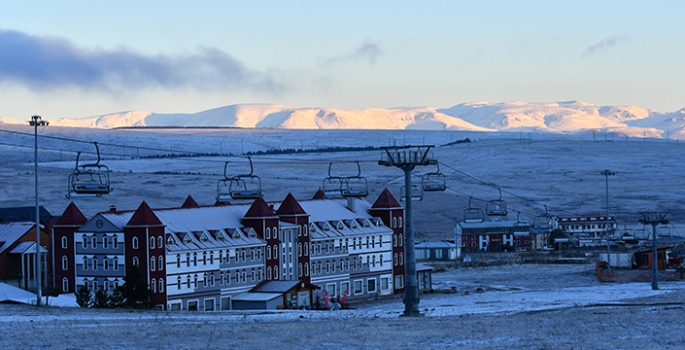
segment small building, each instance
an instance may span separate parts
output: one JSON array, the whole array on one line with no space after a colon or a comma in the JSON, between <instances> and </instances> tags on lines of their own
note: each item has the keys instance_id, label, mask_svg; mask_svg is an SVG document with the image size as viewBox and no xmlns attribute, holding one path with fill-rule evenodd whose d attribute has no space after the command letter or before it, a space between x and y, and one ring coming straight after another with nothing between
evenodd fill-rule
<instances>
[{"instance_id":1,"label":"small building","mask_svg":"<svg viewBox=\"0 0 685 350\"><path fill-rule=\"evenodd\" d=\"M233 309L257 309L308 308L312 306L314 301L313 298L314 291L320 289L320 287L303 281L295 280L271 280L269 281L263 281L258 284L247 293L236 296L233 301Z\"/></svg>"},{"instance_id":2,"label":"small building","mask_svg":"<svg viewBox=\"0 0 685 350\"><path fill-rule=\"evenodd\" d=\"M634 253L635 257L636 264L638 269L652 269L653 253L651 248L647 250L642 250ZM657 269L665 269L667 265L667 252L668 248L665 247L661 248L657 248Z\"/></svg>"},{"instance_id":3,"label":"small building","mask_svg":"<svg viewBox=\"0 0 685 350\"><path fill-rule=\"evenodd\" d=\"M422 242L415 245L416 259L419 260L442 261L453 261L457 259L457 245L453 243L443 241L441 242Z\"/></svg>"},{"instance_id":4,"label":"small building","mask_svg":"<svg viewBox=\"0 0 685 350\"><path fill-rule=\"evenodd\" d=\"M36 239L35 222L0 222L0 280L16 280L19 288L30 290L35 290L36 286L35 272L36 250ZM48 268L47 263L47 256L48 250L44 247L48 247L49 239L47 233L40 229L42 285L46 285L47 281Z\"/></svg>"},{"instance_id":5,"label":"small building","mask_svg":"<svg viewBox=\"0 0 685 350\"><path fill-rule=\"evenodd\" d=\"M283 300L283 293L269 293L247 292L237 296L232 299L232 306L222 307L222 310L234 309L235 310L273 310L284 307ZM208 312L212 310L204 310Z\"/></svg>"},{"instance_id":6,"label":"small building","mask_svg":"<svg viewBox=\"0 0 685 350\"><path fill-rule=\"evenodd\" d=\"M430 266L422 264L416 264L417 278L417 284L419 293L431 292L432 288L432 274L433 268Z\"/></svg>"}]
</instances>

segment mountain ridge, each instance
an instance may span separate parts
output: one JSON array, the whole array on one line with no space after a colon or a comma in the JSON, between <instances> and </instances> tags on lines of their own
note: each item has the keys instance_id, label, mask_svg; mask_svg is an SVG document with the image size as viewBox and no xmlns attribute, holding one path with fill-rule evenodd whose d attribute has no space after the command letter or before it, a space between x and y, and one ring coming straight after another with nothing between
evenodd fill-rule
<instances>
[{"instance_id":1,"label":"mountain ridge","mask_svg":"<svg viewBox=\"0 0 685 350\"><path fill-rule=\"evenodd\" d=\"M83 118L63 118L50 121L51 125L107 129L121 127L224 127L302 129L367 129L402 130L406 129L480 131L486 132L511 131L562 133L574 133L591 131L614 132L620 136L637 137L685 137L685 108L669 113L662 113L635 106L601 106L581 101L539 102L489 102L479 101L458 104L447 108L421 107L373 108L353 110L317 107L296 107L278 104L237 104L224 106L194 113L161 114L140 110L106 114ZM0 119L0 123L12 124L25 122L6 117Z\"/></svg>"}]
</instances>

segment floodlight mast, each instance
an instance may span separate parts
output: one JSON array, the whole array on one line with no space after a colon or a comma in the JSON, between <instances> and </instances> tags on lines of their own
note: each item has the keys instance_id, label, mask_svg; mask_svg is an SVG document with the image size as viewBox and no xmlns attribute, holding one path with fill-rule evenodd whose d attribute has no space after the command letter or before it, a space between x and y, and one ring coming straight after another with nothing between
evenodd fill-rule
<instances>
[{"instance_id":1,"label":"floodlight mast","mask_svg":"<svg viewBox=\"0 0 685 350\"><path fill-rule=\"evenodd\" d=\"M41 117L37 115L33 115L29 121L29 125L34 127L34 164L35 186L35 217L36 247L35 269L36 291L36 305L40 307L42 298L41 293L41 261L42 263L40 248L41 248L40 239L40 216L39 207L38 184L38 137L37 132L38 126L47 126L50 122L43 121Z\"/></svg>"},{"instance_id":2,"label":"floodlight mast","mask_svg":"<svg viewBox=\"0 0 685 350\"><path fill-rule=\"evenodd\" d=\"M614 276L611 272L611 265L610 258L611 260L610 249L611 251L610 244L610 229L609 206L609 180L608 182L609 177L614 175L617 173L609 171L608 169L601 172L601 175L604 175L606 179L606 231L607 253L607 276Z\"/></svg>"},{"instance_id":3,"label":"floodlight mast","mask_svg":"<svg viewBox=\"0 0 685 350\"><path fill-rule=\"evenodd\" d=\"M404 171L405 179L405 242L404 246L406 259L404 304L405 304L404 316L416 316L420 315L417 276L416 267L415 242L412 213L411 186L411 171L417 166L437 165L437 160L428 157L432 145L424 145L420 146L401 146L381 147L385 152L378 164L380 165L399 168Z\"/></svg>"},{"instance_id":4,"label":"floodlight mast","mask_svg":"<svg viewBox=\"0 0 685 350\"><path fill-rule=\"evenodd\" d=\"M670 223L665 218L668 213L666 212L646 211L648 212L641 212L643 219L638 221L644 225L648 224L652 226L652 290L658 290L658 264L657 251L656 228L659 224L665 224L663 225Z\"/></svg>"}]
</instances>

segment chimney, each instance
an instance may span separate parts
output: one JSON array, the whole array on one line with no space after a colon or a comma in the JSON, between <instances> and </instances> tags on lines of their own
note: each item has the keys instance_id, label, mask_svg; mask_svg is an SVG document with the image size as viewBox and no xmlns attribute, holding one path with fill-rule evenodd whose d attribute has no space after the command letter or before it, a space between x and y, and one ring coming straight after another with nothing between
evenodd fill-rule
<instances>
[{"instance_id":1,"label":"chimney","mask_svg":"<svg viewBox=\"0 0 685 350\"><path fill-rule=\"evenodd\" d=\"M347 206L349 210L355 213L356 213L356 198L354 197L348 197L347 200Z\"/></svg>"},{"instance_id":2,"label":"chimney","mask_svg":"<svg viewBox=\"0 0 685 350\"><path fill-rule=\"evenodd\" d=\"M116 205L112 204L114 205L110 205L109 210L111 212L117 212L117 208Z\"/></svg>"}]
</instances>

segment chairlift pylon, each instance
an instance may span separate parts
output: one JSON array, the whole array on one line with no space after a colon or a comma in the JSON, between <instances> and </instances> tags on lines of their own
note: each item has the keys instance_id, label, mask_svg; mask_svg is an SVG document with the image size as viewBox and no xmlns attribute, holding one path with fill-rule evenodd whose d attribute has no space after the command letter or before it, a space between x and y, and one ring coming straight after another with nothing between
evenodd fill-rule
<instances>
[{"instance_id":1,"label":"chairlift pylon","mask_svg":"<svg viewBox=\"0 0 685 350\"><path fill-rule=\"evenodd\" d=\"M72 172L68 177L68 192L66 197L70 198L74 195L80 195L101 197L101 195L108 194L112 191L109 174L110 170L106 165L100 164L101 159L99 149L97 142L93 142L96 149L97 162L89 164L80 164L80 158L81 152L77 152L76 164Z\"/></svg>"},{"instance_id":2,"label":"chairlift pylon","mask_svg":"<svg viewBox=\"0 0 685 350\"><path fill-rule=\"evenodd\" d=\"M246 174L240 174L229 177L228 172L228 166L229 162L225 162L224 167L224 179L219 180L217 184L217 196L216 198L218 202L225 202L230 199L239 200L254 200L262 197L261 179L257 176L253 174L254 171L251 157L247 157L250 167L250 172Z\"/></svg>"},{"instance_id":3,"label":"chairlift pylon","mask_svg":"<svg viewBox=\"0 0 685 350\"><path fill-rule=\"evenodd\" d=\"M422 187L423 191L430 192L438 192L445 191L447 188L445 175L441 173L439 167L439 163L436 161L437 170L434 172L427 173L422 176Z\"/></svg>"},{"instance_id":4,"label":"chairlift pylon","mask_svg":"<svg viewBox=\"0 0 685 350\"><path fill-rule=\"evenodd\" d=\"M464 221L467 222L483 222L485 218L485 214L482 208L475 208L471 207L471 201L472 197L470 195L468 202L468 206L466 210L464 210Z\"/></svg>"},{"instance_id":5,"label":"chairlift pylon","mask_svg":"<svg viewBox=\"0 0 685 350\"><path fill-rule=\"evenodd\" d=\"M499 194L499 198L495 200L491 200L486 203L486 212L488 216L507 216L507 205L506 201L502 200L501 191L498 187Z\"/></svg>"}]
</instances>

